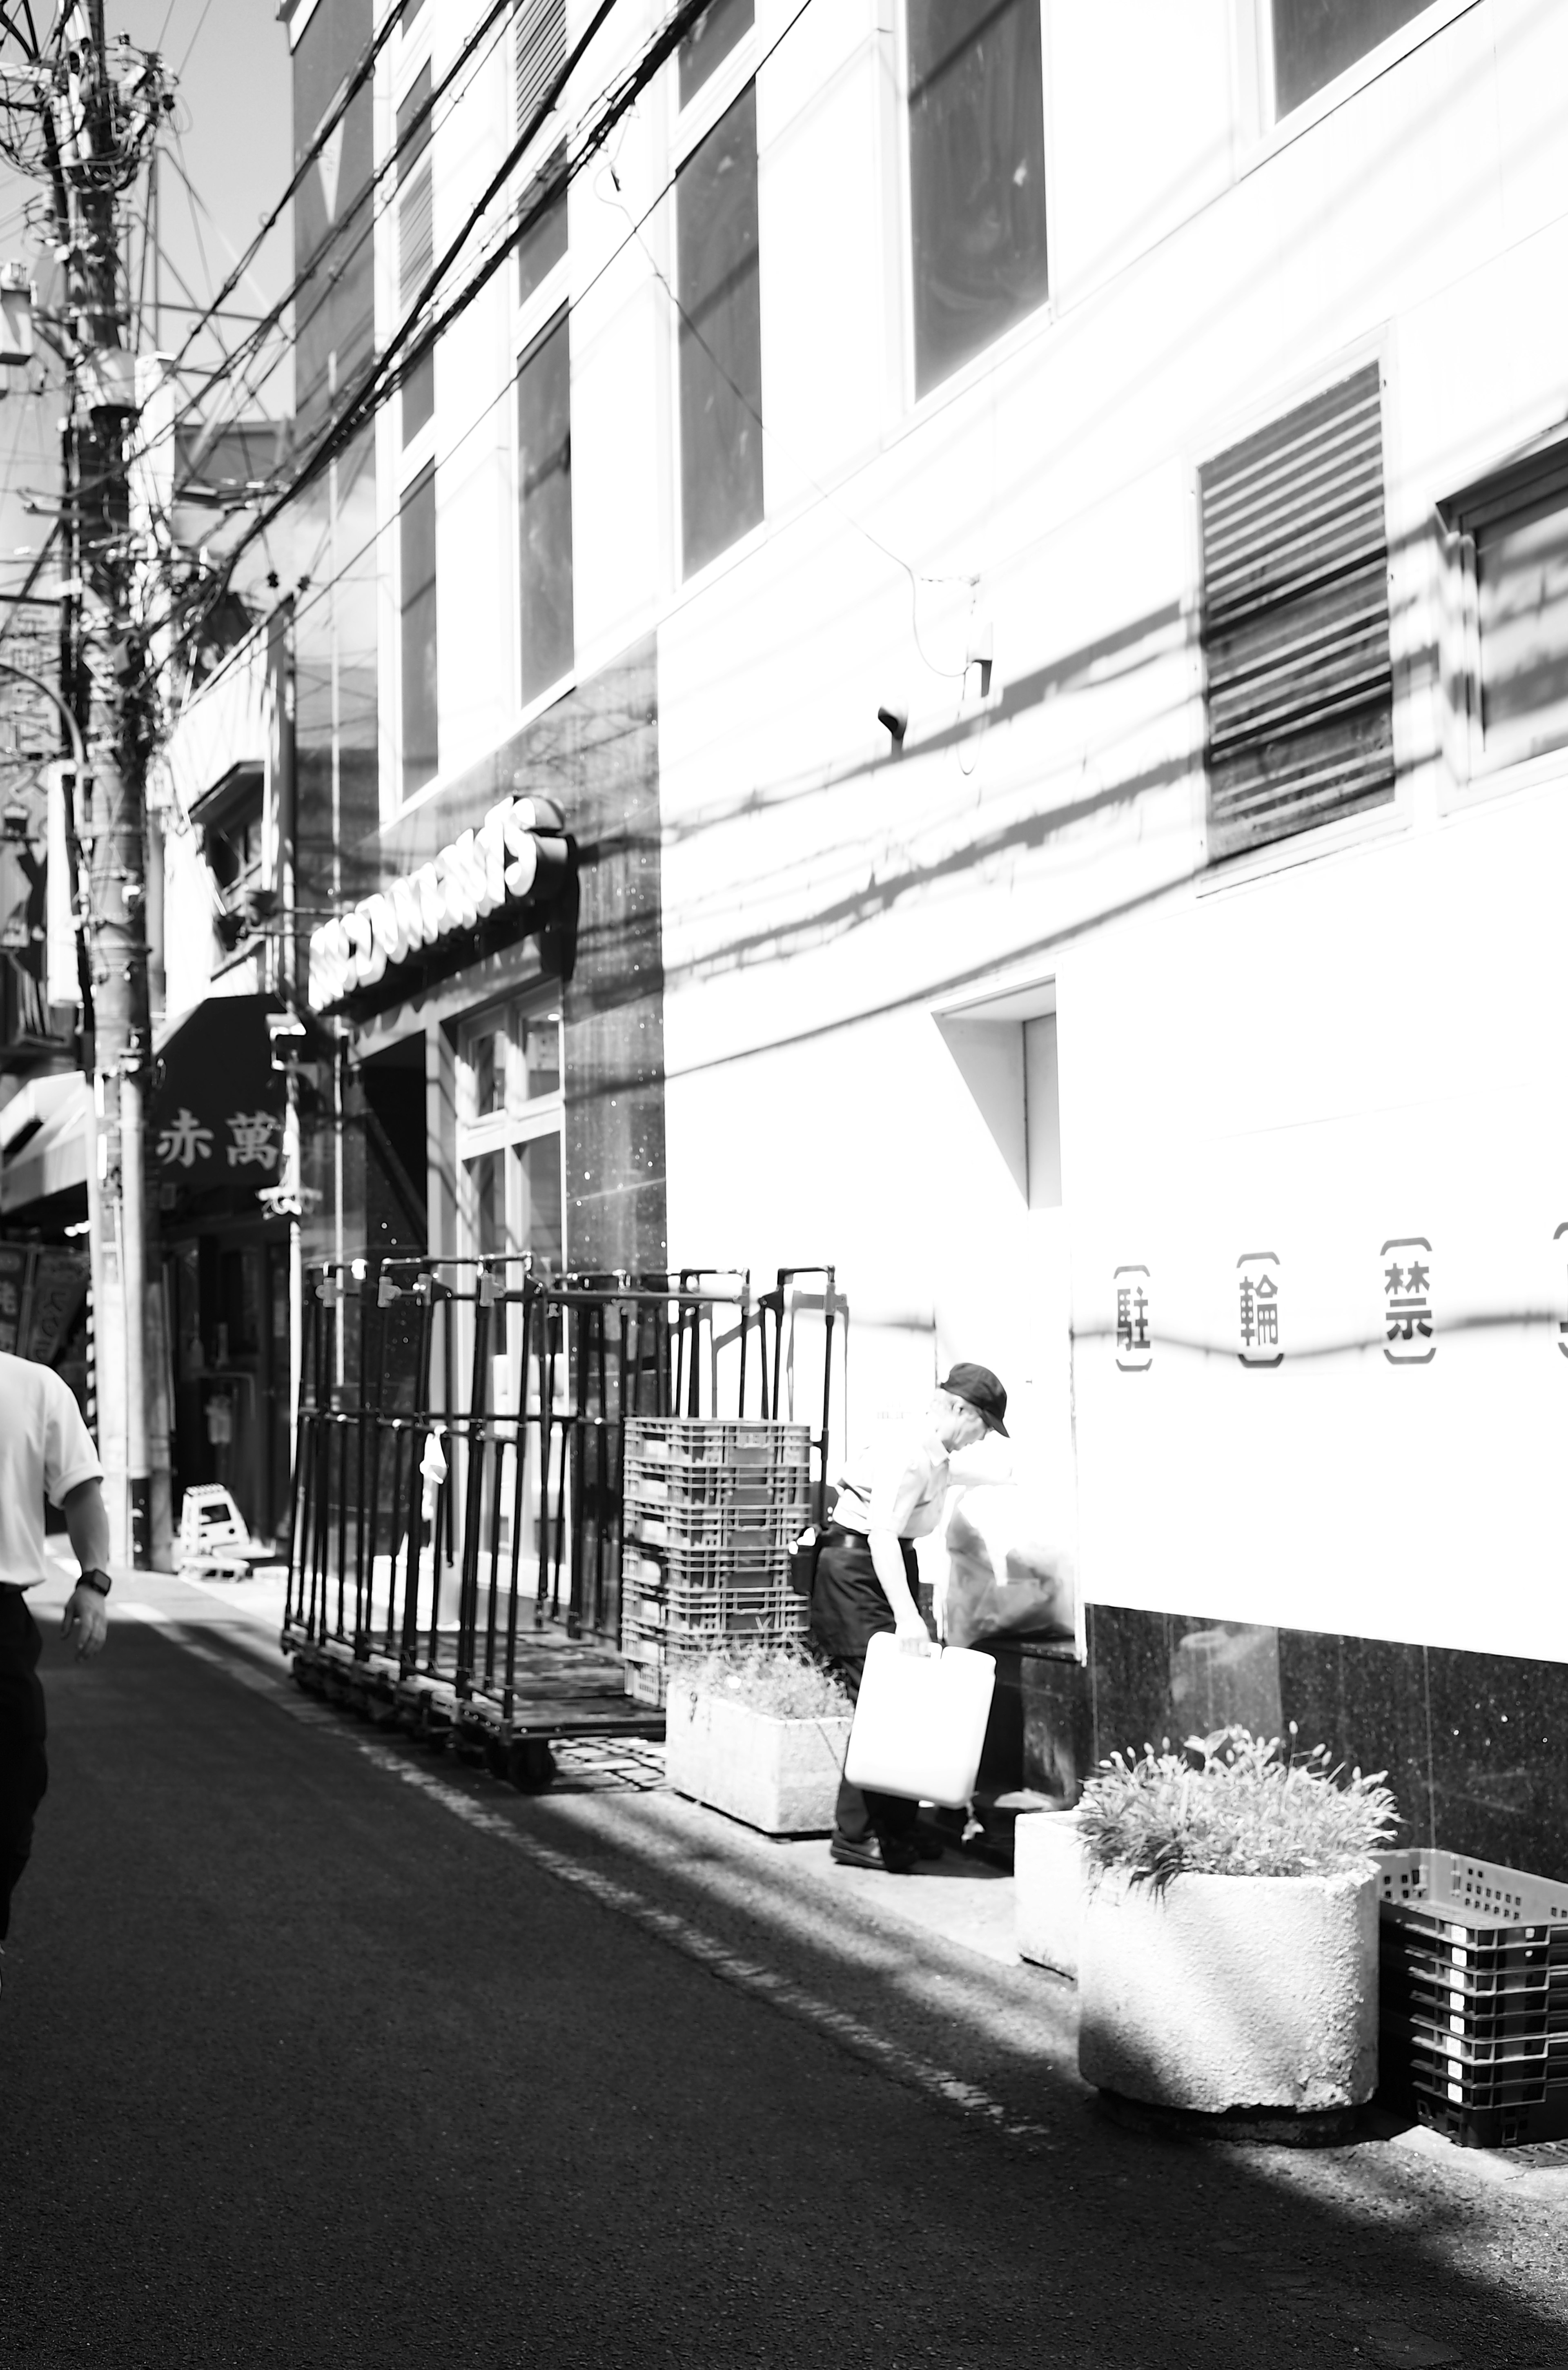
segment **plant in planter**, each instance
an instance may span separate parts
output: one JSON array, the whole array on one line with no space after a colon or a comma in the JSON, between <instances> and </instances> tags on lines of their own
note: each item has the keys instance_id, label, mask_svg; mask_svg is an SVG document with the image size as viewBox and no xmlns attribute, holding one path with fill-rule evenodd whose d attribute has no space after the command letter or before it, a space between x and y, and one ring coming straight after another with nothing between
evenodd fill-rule
<instances>
[{"instance_id":1,"label":"plant in planter","mask_svg":"<svg viewBox=\"0 0 1568 2370\"><path fill-rule=\"evenodd\" d=\"M666 1771L671 1787L770 1835L799 1835L830 1829L851 1714L850 1702L836 1680L802 1648L790 1644L738 1641L681 1664L671 1679L666 1707Z\"/></svg>"},{"instance_id":2,"label":"plant in planter","mask_svg":"<svg viewBox=\"0 0 1568 2370\"><path fill-rule=\"evenodd\" d=\"M1391 1839L1398 1812L1381 1777L1333 1767L1324 1747L1300 1757L1290 1744L1231 1726L1175 1751L1113 1757L1085 1787L1077 1822L1091 1885L1080 1945L1080 2072L1111 2096L1203 2115L1344 2117L1377 2086L1378 1875L1371 1855Z\"/></svg>"}]
</instances>

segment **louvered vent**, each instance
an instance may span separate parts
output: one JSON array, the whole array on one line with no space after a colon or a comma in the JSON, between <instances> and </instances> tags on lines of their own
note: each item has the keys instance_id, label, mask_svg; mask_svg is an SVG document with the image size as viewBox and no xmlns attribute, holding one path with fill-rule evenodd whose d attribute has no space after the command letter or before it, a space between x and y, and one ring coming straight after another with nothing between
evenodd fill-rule
<instances>
[{"instance_id":1,"label":"louvered vent","mask_svg":"<svg viewBox=\"0 0 1568 2370\"><path fill-rule=\"evenodd\" d=\"M400 198L398 207L398 270L400 307L406 312L429 276L434 263L432 170L428 161L421 167Z\"/></svg>"},{"instance_id":2,"label":"louvered vent","mask_svg":"<svg viewBox=\"0 0 1568 2370\"><path fill-rule=\"evenodd\" d=\"M1209 736L1209 853L1215 858L1266 844L1391 799L1394 787L1386 536L1378 368L1374 363L1204 466L1200 477Z\"/></svg>"},{"instance_id":3,"label":"louvered vent","mask_svg":"<svg viewBox=\"0 0 1568 2370\"><path fill-rule=\"evenodd\" d=\"M517 14L515 39L516 79L516 127L519 136L529 127L541 100L562 68L567 55L565 0L522 0Z\"/></svg>"}]
</instances>

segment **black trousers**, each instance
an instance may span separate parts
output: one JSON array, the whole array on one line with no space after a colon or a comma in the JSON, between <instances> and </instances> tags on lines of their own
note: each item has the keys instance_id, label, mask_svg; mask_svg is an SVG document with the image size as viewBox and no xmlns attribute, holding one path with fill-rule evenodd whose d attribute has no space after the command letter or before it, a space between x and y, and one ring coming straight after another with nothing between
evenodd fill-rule
<instances>
[{"instance_id":1,"label":"black trousers","mask_svg":"<svg viewBox=\"0 0 1568 2370\"><path fill-rule=\"evenodd\" d=\"M0 1942L8 1933L11 1896L30 1855L35 1813L47 1788L46 1725L43 1690L36 1670L42 1643L22 1589L0 1585Z\"/></svg>"},{"instance_id":2,"label":"black trousers","mask_svg":"<svg viewBox=\"0 0 1568 2370\"><path fill-rule=\"evenodd\" d=\"M819 1648L837 1674L853 1700L858 1700L870 1636L894 1629L893 1615L876 1575L867 1540L833 1524L825 1534L819 1553L813 1596L812 1632ZM896 1842L908 1838L918 1821L918 1803L906 1799L862 1789L841 1778L836 1807L836 1834L846 1842L863 1844L874 1835ZM900 1541L905 1568L913 1593L917 1585L917 1569L912 1543Z\"/></svg>"}]
</instances>

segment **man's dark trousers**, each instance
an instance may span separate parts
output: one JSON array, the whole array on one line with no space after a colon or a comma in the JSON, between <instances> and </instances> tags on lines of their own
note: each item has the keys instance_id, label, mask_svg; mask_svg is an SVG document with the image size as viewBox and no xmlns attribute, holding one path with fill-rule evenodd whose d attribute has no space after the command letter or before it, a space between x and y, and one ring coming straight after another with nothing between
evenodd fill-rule
<instances>
[{"instance_id":1,"label":"man's dark trousers","mask_svg":"<svg viewBox=\"0 0 1568 2370\"><path fill-rule=\"evenodd\" d=\"M8 1933L11 1896L29 1857L35 1813L47 1787L45 1698L37 1670L42 1641L21 1589L0 1585L0 1942Z\"/></svg>"},{"instance_id":2,"label":"man's dark trousers","mask_svg":"<svg viewBox=\"0 0 1568 2370\"><path fill-rule=\"evenodd\" d=\"M827 1527L818 1556L812 1605L812 1633L854 1701L858 1699L870 1636L894 1630L893 1613L876 1574L868 1539L836 1524ZM906 1799L859 1789L844 1778L837 1792L835 1834L845 1842L863 1846L875 1835L895 1845L910 1840L918 1820L919 1803ZM899 1547L912 1595L917 1587L917 1568L912 1543L901 1539Z\"/></svg>"}]
</instances>

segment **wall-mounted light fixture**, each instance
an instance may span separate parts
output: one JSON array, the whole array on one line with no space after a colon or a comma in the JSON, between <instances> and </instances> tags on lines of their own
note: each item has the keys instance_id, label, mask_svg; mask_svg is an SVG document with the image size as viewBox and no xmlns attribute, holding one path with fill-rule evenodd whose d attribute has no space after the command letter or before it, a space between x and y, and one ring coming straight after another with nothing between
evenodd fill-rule
<instances>
[{"instance_id":1,"label":"wall-mounted light fixture","mask_svg":"<svg viewBox=\"0 0 1568 2370\"><path fill-rule=\"evenodd\" d=\"M902 750L908 724L908 712L905 707L892 702L878 707L877 720L887 731L894 750Z\"/></svg>"}]
</instances>

